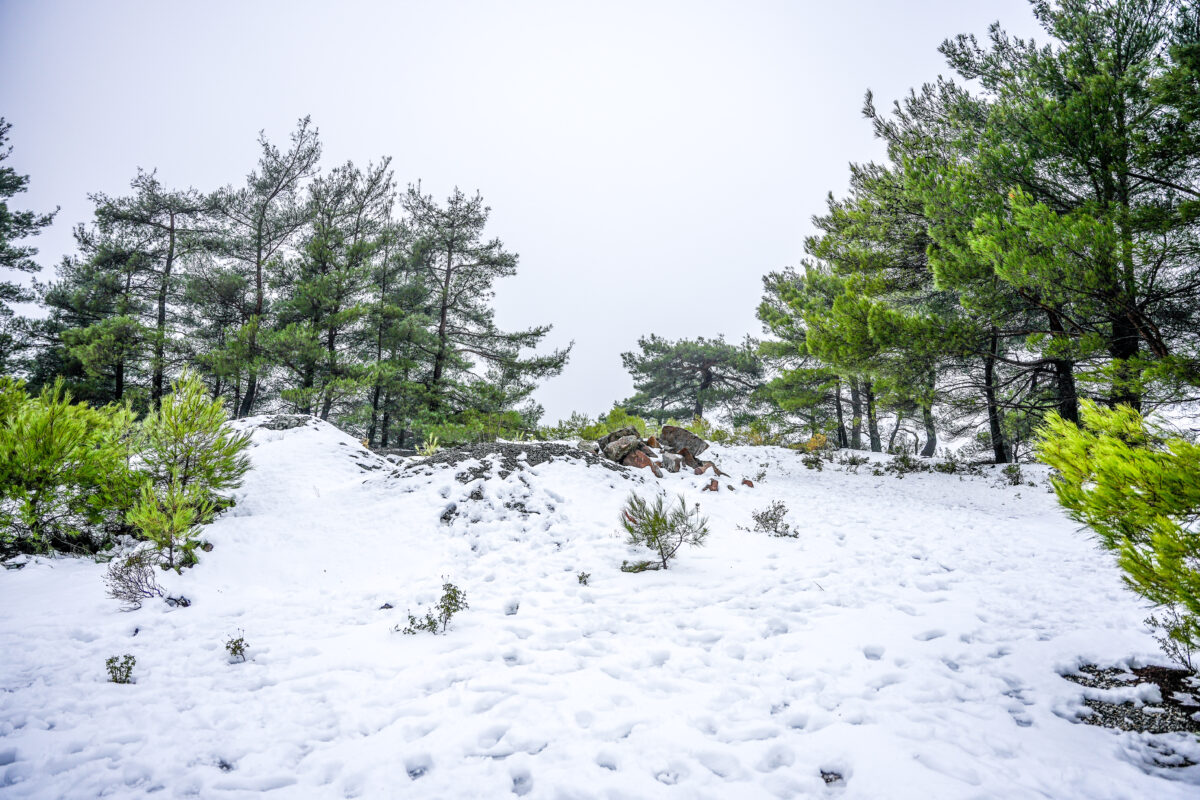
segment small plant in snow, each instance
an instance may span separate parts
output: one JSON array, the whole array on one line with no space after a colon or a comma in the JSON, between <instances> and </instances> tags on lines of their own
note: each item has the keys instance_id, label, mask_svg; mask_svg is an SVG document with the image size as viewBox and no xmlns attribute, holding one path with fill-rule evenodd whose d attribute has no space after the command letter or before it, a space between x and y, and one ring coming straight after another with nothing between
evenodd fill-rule
<instances>
[{"instance_id":1,"label":"small plant in snow","mask_svg":"<svg viewBox=\"0 0 1200 800\"><path fill-rule=\"evenodd\" d=\"M1019 464L1015 463L1005 466L1002 470L1002 475L1009 486L1020 486L1024 482L1024 478L1022 470Z\"/></svg>"},{"instance_id":2,"label":"small plant in snow","mask_svg":"<svg viewBox=\"0 0 1200 800\"><path fill-rule=\"evenodd\" d=\"M425 457L431 456L437 453L440 449L440 444L437 436L430 436L418 449L418 455Z\"/></svg>"},{"instance_id":3,"label":"small plant in snow","mask_svg":"<svg viewBox=\"0 0 1200 800\"><path fill-rule=\"evenodd\" d=\"M870 459L864 455L859 455L852 452L844 452L837 456L836 463L844 467L845 472L857 474L859 467L868 463Z\"/></svg>"},{"instance_id":4,"label":"small plant in snow","mask_svg":"<svg viewBox=\"0 0 1200 800\"><path fill-rule=\"evenodd\" d=\"M455 585L447 581L443 585L443 592L442 596L436 605L426 611L424 618L419 620L410 613L408 617L410 623L402 629L397 625L394 629L409 635L413 635L421 631L425 631L435 634L443 633L447 630L449 622L456 613L469 608L464 592Z\"/></svg>"},{"instance_id":5,"label":"small plant in snow","mask_svg":"<svg viewBox=\"0 0 1200 800\"><path fill-rule=\"evenodd\" d=\"M145 600L163 596L163 590L156 580L154 567L148 554L141 552L122 558L115 558L109 564L104 581L107 587L108 596L122 602L124 610L130 611L140 608Z\"/></svg>"},{"instance_id":6,"label":"small plant in snow","mask_svg":"<svg viewBox=\"0 0 1200 800\"><path fill-rule=\"evenodd\" d=\"M126 654L121 657L115 656L109 657L105 662L110 682L121 684L126 684L133 683L132 676L132 671L136 661L135 657L130 654Z\"/></svg>"},{"instance_id":7,"label":"small plant in snow","mask_svg":"<svg viewBox=\"0 0 1200 800\"><path fill-rule=\"evenodd\" d=\"M655 552L662 569L666 569L669 561L683 544L702 545L708 533L708 520L700 514L698 503L689 509L685 498L681 495L668 507L665 494L658 494L653 501L649 502L632 492L621 512L620 524L628 535L630 544L645 546Z\"/></svg>"},{"instance_id":8,"label":"small plant in snow","mask_svg":"<svg viewBox=\"0 0 1200 800\"><path fill-rule=\"evenodd\" d=\"M761 483L766 477L768 473L769 462L759 463L759 468L755 475L754 480L755 483Z\"/></svg>"},{"instance_id":9,"label":"small plant in snow","mask_svg":"<svg viewBox=\"0 0 1200 800\"><path fill-rule=\"evenodd\" d=\"M820 452L814 451L804 452L801 458L802 462L807 469L820 471L823 471L823 460Z\"/></svg>"},{"instance_id":10,"label":"small plant in snow","mask_svg":"<svg viewBox=\"0 0 1200 800\"><path fill-rule=\"evenodd\" d=\"M1166 655L1179 666L1193 673L1200 672L1200 660L1195 657L1197 641L1200 641L1200 626L1175 604L1168 604L1157 609L1164 615L1153 614L1144 621L1154 632L1154 638Z\"/></svg>"},{"instance_id":11,"label":"small plant in snow","mask_svg":"<svg viewBox=\"0 0 1200 800\"><path fill-rule=\"evenodd\" d=\"M755 521L753 531L767 533L776 537L796 538L799 534L798 530L791 527L785 520L788 510L785 504L780 501L774 501L765 508L751 513L751 518Z\"/></svg>"},{"instance_id":12,"label":"small plant in snow","mask_svg":"<svg viewBox=\"0 0 1200 800\"><path fill-rule=\"evenodd\" d=\"M577 576L577 580L579 584L585 586L589 584L590 577L590 573L586 572L579 572Z\"/></svg>"},{"instance_id":13,"label":"small plant in snow","mask_svg":"<svg viewBox=\"0 0 1200 800\"><path fill-rule=\"evenodd\" d=\"M238 658L242 662L246 662L246 652L249 646L244 637L244 632L240 631L237 637L231 636L225 643L225 647L231 659Z\"/></svg>"},{"instance_id":14,"label":"small plant in snow","mask_svg":"<svg viewBox=\"0 0 1200 800\"><path fill-rule=\"evenodd\" d=\"M900 479L906 474L932 471L929 463L907 452L903 452L893 457L884 467L884 471L895 474Z\"/></svg>"}]
</instances>

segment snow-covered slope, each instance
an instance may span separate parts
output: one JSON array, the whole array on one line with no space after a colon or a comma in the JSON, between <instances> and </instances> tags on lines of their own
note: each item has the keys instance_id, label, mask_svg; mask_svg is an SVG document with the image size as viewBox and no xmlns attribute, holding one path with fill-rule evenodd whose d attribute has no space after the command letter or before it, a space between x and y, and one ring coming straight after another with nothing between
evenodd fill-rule
<instances>
[{"instance_id":1,"label":"snow-covered slope","mask_svg":"<svg viewBox=\"0 0 1200 800\"><path fill-rule=\"evenodd\" d=\"M1140 621L1146 614L1104 554L1059 511L1045 486L1002 486L997 479L933 474L896 477L806 470L795 453L777 448L716 448L718 464L733 475L717 494L698 491L708 477L618 471L562 459L507 474L485 464L397 469L331 427L314 421L291 431L254 430L253 470L234 509L205 532L215 547L194 570L162 579L170 592L191 598L187 609L155 602L125 614L104 594L102 565L69 558L46 560L0 574L0 797L135 797L426 798L658 798L842 797L847 798L1195 798L1200 768L1154 768L1146 737L1078 724L1083 689L1060 676L1083 662L1162 661ZM618 565L636 555L617 533L618 508L630 489L651 493L660 484L699 503L712 522L708 546L684 550L669 571L626 575ZM443 576L464 590L470 603L445 636L405 636L391 629L439 598ZM750 513L777 499L788 504L799 539L748 532ZM132 686L107 683L104 659L128 652L137 658ZM246 663L231 663L223 642L242 633L250 646ZM1180 752L1200 758L1194 741L1159 737ZM738 484L765 466L768 475L752 489ZM827 786L821 772L843 776Z\"/></svg>"}]
</instances>

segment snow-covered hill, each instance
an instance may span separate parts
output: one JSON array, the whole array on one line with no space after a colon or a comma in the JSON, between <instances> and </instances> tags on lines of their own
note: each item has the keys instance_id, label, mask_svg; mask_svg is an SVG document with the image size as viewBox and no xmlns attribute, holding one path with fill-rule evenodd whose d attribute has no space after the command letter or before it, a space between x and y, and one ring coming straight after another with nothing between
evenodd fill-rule
<instances>
[{"instance_id":1,"label":"snow-covered hill","mask_svg":"<svg viewBox=\"0 0 1200 800\"><path fill-rule=\"evenodd\" d=\"M395 467L328 425L312 421L292 430L254 429L253 470L234 509L205 532L215 546L195 569L162 579L169 591L191 598L187 609L154 602L127 614L105 595L102 565L70 558L43 559L0 575L0 797L26 798L140 797L419 798L758 798L1195 798L1200 768L1155 768L1150 747L1156 740L1200 760L1200 748L1184 736L1151 738L1077 723L1085 690L1060 676L1085 662L1162 661L1141 622L1146 613L1105 555L1059 511L1045 485L1012 487L990 477L925 474L896 477L805 469L796 453L778 448L714 448L727 478L718 493L699 492L704 480L687 473L663 478L564 458L512 471L484 463ZM617 511L631 489L650 495L660 484L698 503L711 520L708 546L683 550L669 571L626 574L618 566L638 556L618 534ZM437 600L444 577L465 591L469 605L444 636L403 636L392 628ZM786 502L801 536L791 540L748 531L750 514L773 500ZM136 656L133 685L107 683L105 658L126 653ZM232 664L223 643L243 633L249 660ZM738 483L766 468L754 489Z\"/></svg>"}]
</instances>

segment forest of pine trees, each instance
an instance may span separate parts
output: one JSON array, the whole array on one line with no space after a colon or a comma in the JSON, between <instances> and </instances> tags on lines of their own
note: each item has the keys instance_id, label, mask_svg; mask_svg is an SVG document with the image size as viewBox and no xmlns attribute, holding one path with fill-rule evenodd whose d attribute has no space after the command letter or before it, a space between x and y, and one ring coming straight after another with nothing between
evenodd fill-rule
<instances>
[{"instance_id":1,"label":"forest of pine trees","mask_svg":"<svg viewBox=\"0 0 1200 800\"><path fill-rule=\"evenodd\" d=\"M3 300L0 362L3 372L24 377L32 394L60 379L75 398L93 405L128 402L139 413L157 408L172 378L191 368L238 418L272 410L315 414L381 447L409 447L426 435L453 441L495 432L531 430L541 412L528 398L538 381L562 371L570 350L536 353L550 326L507 332L496 327L491 304L494 281L516 272L518 257L487 232L489 210L481 197L456 190L443 202L422 192L419 183L399 192L387 157L362 167L349 162L326 170L321 167L321 145L316 128L305 117L282 148L260 135L261 156L243 184L207 191L166 187L153 172L138 171L125 195L93 194L94 219L75 228L76 254L62 261L53 280L30 288L13 281L0 284ZM52 215L6 211L2 233L4 267L33 273L35 249L14 244L49 224ZM43 318L22 319L9 304L37 299L46 309ZM0 185L7 198L22 190L29 179L8 169Z\"/></svg>"}]
</instances>

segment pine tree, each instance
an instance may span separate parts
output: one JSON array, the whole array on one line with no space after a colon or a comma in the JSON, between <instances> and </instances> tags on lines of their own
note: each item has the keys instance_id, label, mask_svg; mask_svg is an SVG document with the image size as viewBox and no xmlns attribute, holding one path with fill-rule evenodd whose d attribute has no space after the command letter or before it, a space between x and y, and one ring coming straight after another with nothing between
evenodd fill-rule
<instances>
[{"instance_id":1,"label":"pine tree","mask_svg":"<svg viewBox=\"0 0 1200 800\"><path fill-rule=\"evenodd\" d=\"M29 181L29 175L19 175L12 167L0 165L0 276L0 343L0 374L9 373L16 368L16 356L29 347L28 322L16 316L11 304L35 300L35 296L30 288L8 278L8 273L36 273L41 268L32 258L38 253L36 248L19 242L24 239L34 236L51 224L57 211L44 214L10 208L9 200L19 193L26 191ZM11 157L12 147L4 147L12 125L0 116L0 163Z\"/></svg>"},{"instance_id":2,"label":"pine tree","mask_svg":"<svg viewBox=\"0 0 1200 800\"><path fill-rule=\"evenodd\" d=\"M495 280L516 274L517 254L506 251L500 239L483 239L490 211L479 194L469 197L456 188L442 207L430 196L422 194L419 186L410 186L402 201L415 234L426 244L422 265L432 297L430 303L435 328L428 354L432 364L424 381L427 392L428 411L436 418L467 408L465 387L478 380L471 368L477 363L499 368L509 375L532 381L559 375L566 363L571 346L543 355L523 355L523 351L536 348L550 331L551 326L539 326L515 332L503 332L494 324L494 310L490 307Z\"/></svg>"},{"instance_id":3,"label":"pine tree","mask_svg":"<svg viewBox=\"0 0 1200 800\"><path fill-rule=\"evenodd\" d=\"M636 394L619 405L631 413L656 418L660 423L672 418L701 419L705 413L720 409L733 418L745 407L751 394L761 384L762 366L756 351L757 343L748 338L740 345L728 344L721 335L712 340L704 337L671 341L653 334L638 339L638 350L621 353L623 364L632 377Z\"/></svg>"},{"instance_id":4,"label":"pine tree","mask_svg":"<svg viewBox=\"0 0 1200 800\"><path fill-rule=\"evenodd\" d=\"M224 250L251 288L250 303L243 311L243 326L238 338L244 344L239 353L239 371L245 375L237 417L249 416L259 398L261 371L267 365L259 339L260 333L269 326L268 277L272 260L285 257L297 234L310 218L310 212L302 193L302 184L316 172L321 151L316 129L311 127L310 118L304 117L292 134L290 148L283 153L260 133L261 156L257 168L248 175L245 187L238 190L226 189L219 196L219 212L224 220Z\"/></svg>"}]
</instances>

